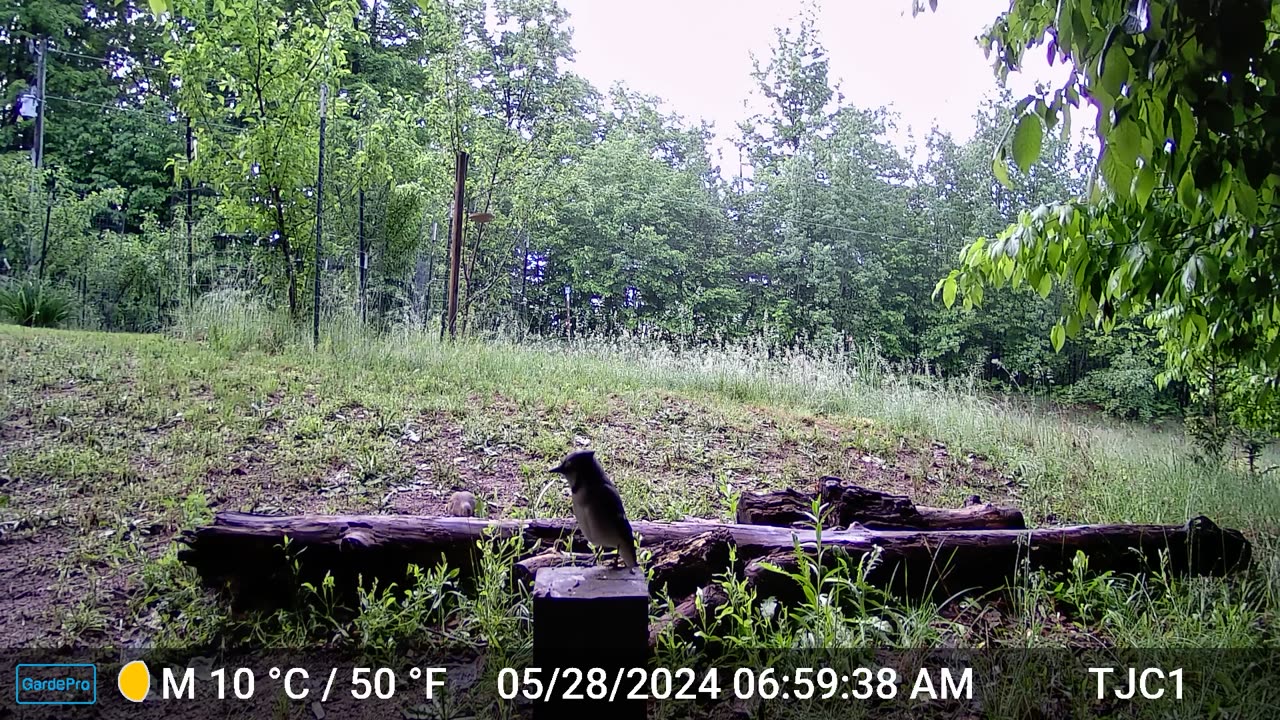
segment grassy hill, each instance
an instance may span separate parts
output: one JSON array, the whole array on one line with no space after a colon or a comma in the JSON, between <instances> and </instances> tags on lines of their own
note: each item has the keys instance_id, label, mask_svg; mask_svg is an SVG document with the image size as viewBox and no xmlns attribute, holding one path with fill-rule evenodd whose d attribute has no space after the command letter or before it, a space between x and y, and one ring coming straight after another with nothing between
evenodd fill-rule
<instances>
[{"instance_id":1,"label":"grassy hill","mask_svg":"<svg viewBox=\"0 0 1280 720\"><path fill-rule=\"evenodd\" d=\"M1107 424L986 396L970 388L890 374L870 359L774 356L748 349L684 352L621 343L542 346L466 343L448 346L420 336L332 338L316 353L281 334L207 328L186 338L0 328L0 644L298 642L387 646L406 639L429 619L455 641L494 642L493 632L526 639L519 593L454 597L449 607L420 608L389 596L346 614L307 610L267 617L230 615L175 558L173 539L180 530L208 521L214 511L435 513L457 487L473 490L489 517L569 516L566 490L546 469L574 447L594 447L622 490L629 513L637 518L728 517L740 491L812 486L820 475L835 475L949 506L970 494L1023 507L1033 525L1102 522L1181 522L1198 513L1246 531L1255 543L1258 571L1230 581L1140 582L1119 578L1060 584L1033 576L986 612L970 601L943 607L887 601L869 609L827 608L821 624L812 612L795 611L777 633L822 627L833 643L873 613L898 619L862 642L1071 644L1083 637L1117 644L1231 646L1277 643L1275 609L1280 606L1280 485L1274 477L1195 465L1180 436Z\"/></svg>"}]
</instances>

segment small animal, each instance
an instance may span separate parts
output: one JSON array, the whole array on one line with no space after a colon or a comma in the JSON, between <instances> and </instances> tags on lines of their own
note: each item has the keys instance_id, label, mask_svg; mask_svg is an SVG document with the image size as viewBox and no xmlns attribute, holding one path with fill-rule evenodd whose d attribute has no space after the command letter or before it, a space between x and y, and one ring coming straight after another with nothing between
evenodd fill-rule
<instances>
[{"instance_id":1,"label":"small animal","mask_svg":"<svg viewBox=\"0 0 1280 720\"><path fill-rule=\"evenodd\" d=\"M476 498L471 492L465 491L458 491L451 494L448 504L448 512L450 516L465 517L470 517L474 515L476 503Z\"/></svg>"},{"instance_id":2,"label":"small animal","mask_svg":"<svg viewBox=\"0 0 1280 720\"><path fill-rule=\"evenodd\" d=\"M633 532L625 513L620 495L590 450L573 452L557 466L550 468L550 472L562 475L569 481L573 511L579 527L590 544L606 548L617 548L619 558L633 573L638 565Z\"/></svg>"}]
</instances>

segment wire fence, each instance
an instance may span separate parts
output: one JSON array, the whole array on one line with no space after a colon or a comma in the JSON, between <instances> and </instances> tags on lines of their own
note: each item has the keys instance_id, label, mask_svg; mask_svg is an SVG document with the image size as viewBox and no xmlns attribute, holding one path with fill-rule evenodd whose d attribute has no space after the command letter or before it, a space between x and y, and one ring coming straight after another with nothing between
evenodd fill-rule
<instances>
[{"instance_id":1,"label":"wire fence","mask_svg":"<svg viewBox=\"0 0 1280 720\"><path fill-rule=\"evenodd\" d=\"M9 153L0 164L0 285L33 279L73 306L66 321L83 328L140 331L163 330L207 296L234 295L280 307L279 283L292 276L296 297L295 316L309 315L315 266L315 222L321 223L320 312L325 318L357 318L376 326L406 323L429 328L443 301L446 207L427 208L419 191L383 183L364 188L353 187L340 172L326 183L322 215L307 214L300 203L290 210L303 221L287 230L293 266L287 270L280 232L261 220L273 212L264 185L251 177L236 185L182 182L176 171L169 187L96 185L59 168L57 147L46 152L47 167L33 170L25 153ZM47 95L46 129L55 129L60 118L88 109L125 115L181 153L188 123L176 113ZM214 123L196 126L202 152L215 152L243 128ZM408 226L392 227L388 209L394 207L402 217L406 206L421 206ZM325 162L340 165L349 159L351 147L325 147ZM284 190L292 196L314 197L315 185Z\"/></svg>"}]
</instances>

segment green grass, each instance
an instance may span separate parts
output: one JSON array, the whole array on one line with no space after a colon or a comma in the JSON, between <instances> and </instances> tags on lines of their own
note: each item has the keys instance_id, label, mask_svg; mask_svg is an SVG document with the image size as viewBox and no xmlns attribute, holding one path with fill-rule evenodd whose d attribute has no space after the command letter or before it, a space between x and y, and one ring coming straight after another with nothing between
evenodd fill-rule
<instances>
[{"instance_id":1,"label":"green grass","mask_svg":"<svg viewBox=\"0 0 1280 720\"><path fill-rule=\"evenodd\" d=\"M373 338L335 321L317 353L291 325L268 313L206 303L172 337L0 328L0 530L23 557L2 562L33 586L34 598L0 601L0 638L12 645L49 644L287 645L326 644L388 657L409 642L471 647L518 656L529 648L528 598L500 572L482 573L489 585L463 589L447 569L425 568L397 588L367 587L352 607L338 608L327 587L304 587L301 608L268 615L233 615L176 559L174 537L222 510L439 513L453 488L472 489L490 517L569 516L566 493L543 470L573 447L588 445L601 453L633 518L731 517L735 495L745 490L811 486L819 475L832 474L944 506L972 494L1022 507L1032 523L1181 522L1199 513L1249 534L1259 566L1247 576L1223 580L1029 575L1002 598L959 599L940 605L885 596L860 580L862 569L850 566L813 579L815 601L794 608L759 602L735 577L720 579L732 602L706 636L736 646L1049 646L1244 647L1277 645L1275 611L1280 605L1280 489L1274 476L1251 476L1235 465L1197 466L1180 435L1092 420L985 395L969 385L894 374L872 358L791 353L771 358L757 348L673 350L631 339L554 344L465 341L450 345L408 330ZM514 562L514 547L493 547L485 555L496 571ZM668 641L664 657L691 657L697 648ZM679 598L655 598L654 615Z\"/></svg>"}]
</instances>

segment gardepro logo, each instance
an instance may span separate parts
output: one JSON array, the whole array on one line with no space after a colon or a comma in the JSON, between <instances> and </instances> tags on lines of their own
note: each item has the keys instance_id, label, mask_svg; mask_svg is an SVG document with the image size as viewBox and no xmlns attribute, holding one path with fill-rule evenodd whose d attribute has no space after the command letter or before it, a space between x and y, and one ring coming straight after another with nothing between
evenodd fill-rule
<instances>
[{"instance_id":1,"label":"gardepro logo","mask_svg":"<svg viewBox=\"0 0 1280 720\"><path fill-rule=\"evenodd\" d=\"M96 665L85 663L72 664L18 664L15 669L16 703L28 705L84 705L95 704L97 700Z\"/></svg>"}]
</instances>

